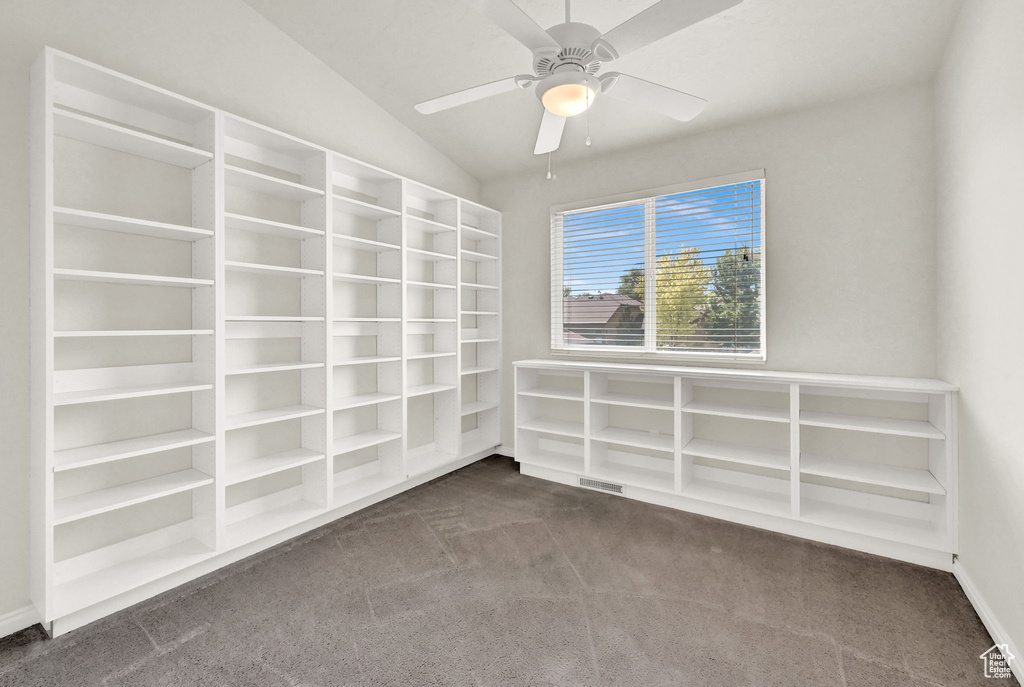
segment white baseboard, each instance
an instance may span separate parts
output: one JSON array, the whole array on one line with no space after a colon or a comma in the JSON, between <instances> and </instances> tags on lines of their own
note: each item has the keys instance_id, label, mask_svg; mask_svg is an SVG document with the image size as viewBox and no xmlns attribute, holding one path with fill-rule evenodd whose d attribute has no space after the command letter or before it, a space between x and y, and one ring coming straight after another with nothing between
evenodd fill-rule
<instances>
[{"instance_id":1,"label":"white baseboard","mask_svg":"<svg viewBox=\"0 0 1024 687\"><path fill-rule=\"evenodd\" d=\"M30 605L19 609L14 610L0 616L0 638L2 638L32 626L40 622L40 618L34 606Z\"/></svg>"},{"instance_id":2,"label":"white baseboard","mask_svg":"<svg viewBox=\"0 0 1024 687\"><path fill-rule=\"evenodd\" d=\"M509 447L504 445L500 445L495 449L495 453L503 456L510 457L514 457L514 447Z\"/></svg>"},{"instance_id":3,"label":"white baseboard","mask_svg":"<svg viewBox=\"0 0 1024 687\"><path fill-rule=\"evenodd\" d=\"M977 588L959 560L955 560L953 564L953 573L993 640L994 644L1007 644L1009 652L1016 658L1010 662L1011 671L1020 683L1024 685L1024 657L1007 633L995 614L992 608L981 595Z\"/></svg>"}]
</instances>

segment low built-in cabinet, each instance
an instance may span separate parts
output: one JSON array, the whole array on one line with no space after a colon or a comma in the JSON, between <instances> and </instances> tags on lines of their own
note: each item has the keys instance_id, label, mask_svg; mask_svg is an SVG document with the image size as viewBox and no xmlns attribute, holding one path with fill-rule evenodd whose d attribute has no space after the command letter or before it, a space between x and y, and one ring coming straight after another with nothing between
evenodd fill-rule
<instances>
[{"instance_id":1,"label":"low built-in cabinet","mask_svg":"<svg viewBox=\"0 0 1024 687\"><path fill-rule=\"evenodd\" d=\"M625 496L947 569L956 550L955 512L956 488L955 388L939 380L763 372L716 369L530 360L515 363L516 458L524 474L620 494Z\"/></svg>"},{"instance_id":2,"label":"low built-in cabinet","mask_svg":"<svg viewBox=\"0 0 1024 687\"><path fill-rule=\"evenodd\" d=\"M55 635L482 457L499 444L500 213L48 48L33 67L32 84L32 600Z\"/></svg>"}]
</instances>

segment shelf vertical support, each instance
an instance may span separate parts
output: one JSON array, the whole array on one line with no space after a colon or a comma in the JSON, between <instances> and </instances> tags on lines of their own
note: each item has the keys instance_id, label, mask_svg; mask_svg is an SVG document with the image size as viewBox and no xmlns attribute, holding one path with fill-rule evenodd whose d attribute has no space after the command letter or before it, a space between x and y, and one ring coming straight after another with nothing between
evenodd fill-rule
<instances>
[{"instance_id":1,"label":"shelf vertical support","mask_svg":"<svg viewBox=\"0 0 1024 687\"><path fill-rule=\"evenodd\" d=\"M928 416L929 422L944 433L945 439L928 439L929 451L929 469L947 493L942 497L930 497L945 499L944 506L940 511L943 515L943 521L936 524L941 526L946 542L955 555L958 551L957 511L958 457L957 415L956 394L948 393L933 394L929 397Z\"/></svg>"},{"instance_id":2,"label":"shelf vertical support","mask_svg":"<svg viewBox=\"0 0 1024 687\"><path fill-rule=\"evenodd\" d=\"M800 458L800 385L793 382L790 386L790 476L791 487L790 491L791 507L791 514L794 519L800 518L800 506L801 500L800 489L801 485Z\"/></svg>"},{"instance_id":3,"label":"shelf vertical support","mask_svg":"<svg viewBox=\"0 0 1024 687\"><path fill-rule=\"evenodd\" d=\"M454 203L455 225L455 243L454 250L455 260L454 273L455 294L454 315L455 320L454 331L455 344L454 370L455 380L456 430L455 445L457 458L463 457L463 424L462 407L463 403L462 352L462 303L463 289L461 285L463 269L461 252L462 248L462 203L456 199ZM477 383L475 400L479 400L479 393L480 385ZM479 427L480 415L477 414L477 422ZM477 346L477 357L479 357L479 346ZM435 332L435 351L437 336ZM439 325L437 330L444 329ZM479 332L479 320L477 326Z\"/></svg>"},{"instance_id":4,"label":"shelf vertical support","mask_svg":"<svg viewBox=\"0 0 1024 687\"><path fill-rule=\"evenodd\" d=\"M678 473L676 477L676 490L679 494L693 480L693 459L683 455L683 448L693 437L693 413L683 413L682 408L693 400L693 386L692 381L683 377L675 377L675 394L674 409L676 425L675 427L676 451L678 455Z\"/></svg>"},{"instance_id":5,"label":"shelf vertical support","mask_svg":"<svg viewBox=\"0 0 1024 687\"><path fill-rule=\"evenodd\" d=\"M324 453L322 461L306 464L301 468L305 499L316 506L329 507L333 493L333 465L332 444L333 414L331 410L333 372L329 355L331 327L329 321L333 314L330 308L333 283L331 268L330 212L333 182L330 169L330 155L324 149L303 163L301 183L325 191L324 196L302 201L301 206L302 226L325 231L322 237L304 239L301 244L301 263L304 268L324 271L324 277L305 276L301 278L301 314L305 316L324 317L323 322L302 322L302 361L324 362L324 367L300 371L302 404L325 408L323 414L301 419L302 447Z\"/></svg>"},{"instance_id":6,"label":"shelf vertical support","mask_svg":"<svg viewBox=\"0 0 1024 687\"><path fill-rule=\"evenodd\" d=\"M590 476L592 463L591 459L592 411L591 397L592 393L592 373L588 370L584 370L583 375L583 382L584 386L583 395L583 406L584 442L583 450L584 462L584 473Z\"/></svg>"},{"instance_id":7,"label":"shelf vertical support","mask_svg":"<svg viewBox=\"0 0 1024 687\"><path fill-rule=\"evenodd\" d=\"M192 358L195 378L210 381L214 390L192 394L192 427L214 435L214 443L191 447L193 468L213 476L213 485L193 490L192 495L195 538L215 551L223 547L225 500L224 484L226 475L225 450L225 344L225 327L224 318L225 294L224 163L223 114L212 111L209 117L197 125L196 140L214 153L213 159L195 168L192 173L192 226L212 230L213 237L195 241L192 245L192 277L213 279L213 286L194 289L192 296L192 327L196 329L213 329L214 336L192 338Z\"/></svg>"},{"instance_id":8,"label":"shelf vertical support","mask_svg":"<svg viewBox=\"0 0 1024 687\"><path fill-rule=\"evenodd\" d=\"M325 191L322 226L318 227L324 230L322 242L324 276L323 281L323 302L324 318L322 335L323 339L324 381L324 401L325 405L324 424L325 484L325 502L329 507L332 503L334 494L334 460L333 449L334 415L333 408L335 396L334 383L333 321L334 313L333 221L334 205L333 197L334 173L334 156L326 152L324 164L324 187ZM315 245L320 239L308 239L307 241Z\"/></svg>"},{"instance_id":9,"label":"shelf vertical support","mask_svg":"<svg viewBox=\"0 0 1024 687\"><path fill-rule=\"evenodd\" d=\"M30 217L31 225L30 248L30 303L31 307L30 416L30 597L48 633L52 634L53 606L52 596L54 559L53 512L54 478L53 468L54 428L53 385L54 354L53 205L53 99L54 63L52 50L47 48L32 66L30 88Z\"/></svg>"},{"instance_id":10,"label":"shelf vertical support","mask_svg":"<svg viewBox=\"0 0 1024 687\"><path fill-rule=\"evenodd\" d=\"M402 179L399 185L400 232L399 243L400 287L399 300L400 323L399 330L399 354L400 358L399 375L400 392L402 396L401 403L401 431L402 437L399 441L401 448L400 457L403 477L410 477L413 473L413 467L410 463L409 454L409 429L408 388L409 384L407 339L409 331L408 322L408 270L407 266L408 226L408 217L407 199L409 191L407 180Z\"/></svg>"}]
</instances>

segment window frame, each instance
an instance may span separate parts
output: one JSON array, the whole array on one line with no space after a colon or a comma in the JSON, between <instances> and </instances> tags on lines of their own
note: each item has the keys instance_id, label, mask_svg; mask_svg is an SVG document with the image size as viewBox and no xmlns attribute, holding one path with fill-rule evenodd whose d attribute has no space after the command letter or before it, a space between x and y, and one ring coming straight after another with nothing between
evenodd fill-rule
<instances>
[{"instance_id":1,"label":"window frame","mask_svg":"<svg viewBox=\"0 0 1024 687\"><path fill-rule=\"evenodd\" d=\"M550 207L551 297L551 326L550 353L556 356L573 356L644 360L711 362L726 361L739 364L764 365L767 361L767 257L766 212L767 181L764 168L746 172L692 181L683 183L563 204ZM564 343L563 251L562 214L582 210L595 210L645 202L647 209L645 216L645 265L657 258L649 254L654 252L656 224L651 208L652 202L658 197L736 184L751 181L761 181L760 232L761 265L760 270L760 353L754 354L659 350L648 342L655 341L656 318L645 317L645 344L641 347L588 345L573 345ZM654 270L645 270L646 285L645 294L656 293L656 275Z\"/></svg>"}]
</instances>

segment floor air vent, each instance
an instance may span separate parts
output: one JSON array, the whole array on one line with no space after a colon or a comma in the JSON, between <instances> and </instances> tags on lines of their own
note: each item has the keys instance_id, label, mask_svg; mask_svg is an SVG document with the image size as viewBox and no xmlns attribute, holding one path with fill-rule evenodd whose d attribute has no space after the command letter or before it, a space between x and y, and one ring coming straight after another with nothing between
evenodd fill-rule
<instances>
[{"instance_id":1,"label":"floor air vent","mask_svg":"<svg viewBox=\"0 0 1024 687\"><path fill-rule=\"evenodd\" d=\"M593 489L619 494L624 494L624 488L622 485L580 477L580 486Z\"/></svg>"}]
</instances>

